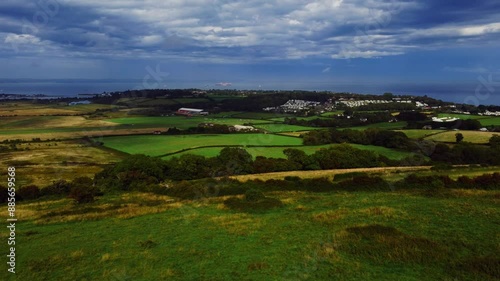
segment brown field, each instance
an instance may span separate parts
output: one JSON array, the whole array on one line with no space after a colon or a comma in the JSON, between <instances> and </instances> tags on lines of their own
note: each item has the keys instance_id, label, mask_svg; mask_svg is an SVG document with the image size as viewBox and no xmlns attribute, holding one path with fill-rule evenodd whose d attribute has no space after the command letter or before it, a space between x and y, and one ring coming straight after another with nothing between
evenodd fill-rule
<instances>
[{"instance_id":1,"label":"brown field","mask_svg":"<svg viewBox=\"0 0 500 281\"><path fill-rule=\"evenodd\" d=\"M83 105L69 106L65 103L51 104L39 104L23 101L19 102L6 102L0 105L0 116L5 115L3 116L9 115L10 116L14 115L21 116L32 116L55 115L75 115L85 113L91 113L98 109L113 108L117 106L111 105L95 104Z\"/></svg>"},{"instance_id":2,"label":"brown field","mask_svg":"<svg viewBox=\"0 0 500 281\"><path fill-rule=\"evenodd\" d=\"M35 184L41 187L48 185L53 181L61 179L70 180L82 176L94 177L94 174L102 170L102 165L119 161L121 158L120 154L94 147L85 146L75 141L68 141L66 142L52 142L34 143L18 145L18 148L29 148L29 150L15 151L4 153L0 161L0 165L5 167L10 166L16 167L17 181L20 186L28 184Z\"/></svg>"},{"instance_id":3,"label":"brown field","mask_svg":"<svg viewBox=\"0 0 500 281\"><path fill-rule=\"evenodd\" d=\"M16 116L14 117L0 117L1 122L0 127L1 128L6 130L11 129L37 129L56 128L79 127L107 127L116 126L116 123L95 119L88 119L82 116L36 116Z\"/></svg>"},{"instance_id":4,"label":"brown field","mask_svg":"<svg viewBox=\"0 0 500 281\"><path fill-rule=\"evenodd\" d=\"M303 178L313 178L326 177L332 179L337 174L341 174L355 172L380 173L392 173L398 171L404 172L411 171L416 171L429 170L432 166L412 166L410 167L386 167L364 168L342 169L325 170L303 171L297 171L279 172L258 174L246 175L235 176L231 177L242 181L246 181L256 179L264 180L275 179L283 179L288 176L297 176Z\"/></svg>"},{"instance_id":5,"label":"brown field","mask_svg":"<svg viewBox=\"0 0 500 281\"><path fill-rule=\"evenodd\" d=\"M149 134L153 131L158 130L163 131L166 129L164 128L156 128L134 129L116 129L100 130L69 132L57 132L41 133L37 132L29 133L16 133L5 135L0 135L0 141L9 140L19 139L27 141L35 138L39 138L42 140L59 139L57 140L69 139L73 139L87 137L98 137L107 136L126 135Z\"/></svg>"},{"instance_id":6,"label":"brown field","mask_svg":"<svg viewBox=\"0 0 500 281\"><path fill-rule=\"evenodd\" d=\"M500 135L500 133L496 132L491 132L471 131L448 131L434 135L429 136L424 139L440 142L456 142L455 134L459 133L463 134L464 138L463 141L481 144L488 143L489 139L495 134Z\"/></svg>"}]
</instances>

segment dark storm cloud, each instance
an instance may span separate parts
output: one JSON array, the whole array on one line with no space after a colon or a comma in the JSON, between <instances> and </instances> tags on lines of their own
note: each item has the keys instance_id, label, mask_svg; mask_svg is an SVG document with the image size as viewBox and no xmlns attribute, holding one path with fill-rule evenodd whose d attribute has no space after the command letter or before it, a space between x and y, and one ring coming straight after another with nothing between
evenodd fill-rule
<instances>
[{"instance_id":1,"label":"dark storm cloud","mask_svg":"<svg viewBox=\"0 0 500 281\"><path fill-rule=\"evenodd\" d=\"M25 0L17 1L10 0L0 3L0 40L4 43L0 50L0 56L27 56L42 52L46 56L73 57L122 57L131 56L135 58L155 56L182 60L201 59L220 62L314 58L368 58L403 54L418 48L437 48L456 43L463 45L474 44L479 41L498 42L500 31L500 3L491 0L473 1L420 1L390 0L352 1L330 0L302 1L298 0L272 1L243 1L201 0L169 1L151 0L147 1L47 0L31 1Z\"/></svg>"}]
</instances>

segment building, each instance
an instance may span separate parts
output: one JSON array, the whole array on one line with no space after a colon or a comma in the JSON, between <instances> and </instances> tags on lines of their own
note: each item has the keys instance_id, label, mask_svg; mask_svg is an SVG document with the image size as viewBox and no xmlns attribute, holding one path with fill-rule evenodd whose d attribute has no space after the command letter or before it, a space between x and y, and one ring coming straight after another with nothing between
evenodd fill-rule
<instances>
[{"instance_id":1,"label":"building","mask_svg":"<svg viewBox=\"0 0 500 281\"><path fill-rule=\"evenodd\" d=\"M92 104L91 103L91 102L87 100L82 100L84 101L75 101L68 103L69 106L80 105Z\"/></svg>"},{"instance_id":2,"label":"building","mask_svg":"<svg viewBox=\"0 0 500 281\"><path fill-rule=\"evenodd\" d=\"M178 115L190 116L203 115L208 115L208 112L203 111L203 109L185 108L179 108L177 112L175 113Z\"/></svg>"}]
</instances>

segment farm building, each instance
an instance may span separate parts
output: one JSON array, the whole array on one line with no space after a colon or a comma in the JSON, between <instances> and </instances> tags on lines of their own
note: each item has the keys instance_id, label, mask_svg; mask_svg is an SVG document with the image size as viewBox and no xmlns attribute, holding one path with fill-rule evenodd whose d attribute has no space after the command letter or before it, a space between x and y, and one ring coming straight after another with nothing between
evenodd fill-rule
<instances>
[{"instance_id":1,"label":"farm building","mask_svg":"<svg viewBox=\"0 0 500 281\"><path fill-rule=\"evenodd\" d=\"M84 101L75 101L68 103L69 106L80 105L92 104L91 103L91 102L87 100L82 100Z\"/></svg>"},{"instance_id":2,"label":"farm building","mask_svg":"<svg viewBox=\"0 0 500 281\"><path fill-rule=\"evenodd\" d=\"M192 116L199 115L208 115L208 112L203 111L203 109L185 108L179 108L177 112L175 113L178 115Z\"/></svg>"}]
</instances>

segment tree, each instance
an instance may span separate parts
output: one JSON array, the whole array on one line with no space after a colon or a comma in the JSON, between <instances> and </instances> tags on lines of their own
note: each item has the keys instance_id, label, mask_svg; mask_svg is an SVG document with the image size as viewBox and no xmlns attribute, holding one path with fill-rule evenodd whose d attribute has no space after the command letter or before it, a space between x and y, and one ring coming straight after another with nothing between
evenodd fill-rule
<instances>
[{"instance_id":1,"label":"tree","mask_svg":"<svg viewBox=\"0 0 500 281\"><path fill-rule=\"evenodd\" d=\"M455 135L456 139L456 143L460 143L464 138L463 134L461 133L456 133Z\"/></svg>"},{"instance_id":2,"label":"tree","mask_svg":"<svg viewBox=\"0 0 500 281\"><path fill-rule=\"evenodd\" d=\"M225 147L227 148L222 149L217 157L221 164L223 169L222 169L225 175L246 174L252 172L252 164L253 160L251 155L245 150L241 148L229 147Z\"/></svg>"},{"instance_id":3,"label":"tree","mask_svg":"<svg viewBox=\"0 0 500 281\"><path fill-rule=\"evenodd\" d=\"M493 148L500 148L500 135L496 135L496 134L492 136L489 140L489 145Z\"/></svg>"},{"instance_id":4,"label":"tree","mask_svg":"<svg viewBox=\"0 0 500 281\"><path fill-rule=\"evenodd\" d=\"M71 183L71 189L69 195L69 197L75 200L75 202L79 204L84 203L89 203L94 201L94 199L97 194L97 190L93 184L93 180L88 177L80 177L75 179Z\"/></svg>"}]
</instances>

